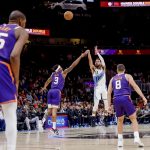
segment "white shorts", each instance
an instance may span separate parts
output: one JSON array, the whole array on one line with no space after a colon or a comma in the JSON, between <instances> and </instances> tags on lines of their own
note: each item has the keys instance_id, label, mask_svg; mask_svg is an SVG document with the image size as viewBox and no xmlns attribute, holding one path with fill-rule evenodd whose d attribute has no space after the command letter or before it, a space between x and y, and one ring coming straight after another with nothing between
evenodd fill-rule
<instances>
[{"instance_id":1,"label":"white shorts","mask_svg":"<svg viewBox=\"0 0 150 150\"><path fill-rule=\"evenodd\" d=\"M59 108L59 106L58 105L54 105L48 104L48 108Z\"/></svg>"},{"instance_id":2,"label":"white shorts","mask_svg":"<svg viewBox=\"0 0 150 150\"><path fill-rule=\"evenodd\" d=\"M107 89L106 88L102 89L98 88L95 88L94 91L94 104L95 108L97 108L100 100L103 100L105 108L106 111L108 109L108 105L107 94Z\"/></svg>"},{"instance_id":3,"label":"white shorts","mask_svg":"<svg viewBox=\"0 0 150 150\"><path fill-rule=\"evenodd\" d=\"M97 101L102 100L106 100L107 98L107 89L105 88L94 88L94 100L99 100Z\"/></svg>"}]
</instances>

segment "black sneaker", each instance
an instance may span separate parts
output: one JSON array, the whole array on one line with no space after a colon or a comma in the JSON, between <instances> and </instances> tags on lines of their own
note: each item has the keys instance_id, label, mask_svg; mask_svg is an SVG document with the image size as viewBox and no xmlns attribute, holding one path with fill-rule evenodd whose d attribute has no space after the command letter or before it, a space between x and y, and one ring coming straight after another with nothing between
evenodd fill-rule
<instances>
[{"instance_id":1,"label":"black sneaker","mask_svg":"<svg viewBox=\"0 0 150 150\"><path fill-rule=\"evenodd\" d=\"M56 129L51 128L51 132L56 135L59 135L59 131L60 130Z\"/></svg>"}]
</instances>

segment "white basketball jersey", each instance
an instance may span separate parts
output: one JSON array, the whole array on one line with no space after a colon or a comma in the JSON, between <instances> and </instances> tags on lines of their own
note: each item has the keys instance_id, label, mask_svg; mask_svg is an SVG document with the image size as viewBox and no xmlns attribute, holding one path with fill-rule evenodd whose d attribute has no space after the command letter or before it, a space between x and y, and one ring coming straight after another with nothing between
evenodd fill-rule
<instances>
[{"instance_id":1,"label":"white basketball jersey","mask_svg":"<svg viewBox=\"0 0 150 150\"><path fill-rule=\"evenodd\" d=\"M104 70L102 69L95 69L94 73L93 74L94 86L96 87L100 87L98 86L106 88L106 75Z\"/></svg>"}]
</instances>

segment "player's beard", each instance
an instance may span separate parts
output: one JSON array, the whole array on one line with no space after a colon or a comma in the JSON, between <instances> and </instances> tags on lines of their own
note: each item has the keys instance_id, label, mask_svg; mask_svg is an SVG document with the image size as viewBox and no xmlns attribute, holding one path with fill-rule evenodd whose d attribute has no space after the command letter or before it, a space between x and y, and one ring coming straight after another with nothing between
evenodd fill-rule
<instances>
[{"instance_id":1,"label":"player's beard","mask_svg":"<svg viewBox=\"0 0 150 150\"><path fill-rule=\"evenodd\" d=\"M100 69L102 67L101 64L94 67L98 68L96 69Z\"/></svg>"}]
</instances>

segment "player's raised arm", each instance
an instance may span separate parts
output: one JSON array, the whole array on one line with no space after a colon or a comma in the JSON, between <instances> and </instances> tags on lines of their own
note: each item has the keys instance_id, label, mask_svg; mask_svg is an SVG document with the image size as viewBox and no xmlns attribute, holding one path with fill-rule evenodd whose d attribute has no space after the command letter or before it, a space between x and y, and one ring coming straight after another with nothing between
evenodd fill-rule
<instances>
[{"instance_id":1,"label":"player's raised arm","mask_svg":"<svg viewBox=\"0 0 150 150\"><path fill-rule=\"evenodd\" d=\"M19 79L20 65L20 55L22 51L23 47L27 41L29 36L28 35L28 34L25 29L24 29L20 27L21 28L16 29L15 33L17 40L17 41L14 47L10 56L10 63L11 67L14 77L17 88L18 88L19 83Z\"/></svg>"},{"instance_id":2,"label":"player's raised arm","mask_svg":"<svg viewBox=\"0 0 150 150\"><path fill-rule=\"evenodd\" d=\"M108 86L107 96L108 104L109 109L111 105L111 95L113 90L112 85L112 79L111 79Z\"/></svg>"},{"instance_id":3,"label":"player's raised arm","mask_svg":"<svg viewBox=\"0 0 150 150\"><path fill-rule=\"evenodd\" d=\"M133 88L137 93L143 100L144 101L144 105L148 104L147 103L147 100L139 87L136 83L131 75L127 74L126 73L126 77L128 81Z\"/></svg>"},{"instance_id":4,"label":"player's raised arm","mask_svg":"<svg viewBox=\"0 0 150 150\"><path fill-rule=\"evenodd\" d=\"M88 58L89 64L92 74L94 73L94 69L95 69L91 55L90 50L88 53Z\"/></svg>"},{"instance_id":5,"label":"player's raised arm","mask_svg":"<svg viewBox=\"0 0 150 150\"><path fill-rule=\"evenodd\" d=\"M102 66L105 70L106 69L106 65L104 59L100 54L97 49L97 46L95 46L95 51L101 61Z\"/></svg>"},{"instance_id":6,"label":"player's raised arm","mask_svg":"<svg viewBox=\"0 0 150 150\"><path fill-rule=\"evenodd\" d=\"M73 68L75 68L79 63L81 59L87 55L88 51L89 50L86 51L79 56L70 66L71 67L69 67L63 71L63 74L66 76L69 72L73 70Z\"/></svg>"},{"instance_id":7,"label":"player's raised arm","mask_svg":"<svg viewBox=\"0 0 150 150\"><path fill-rule=\"evenodd\" d=\"M47 80L45 83L43 89L42 87L42 91L46 89L49 84L51 83L52 79L52 74Z\"/></svg>"}]
</instances>

